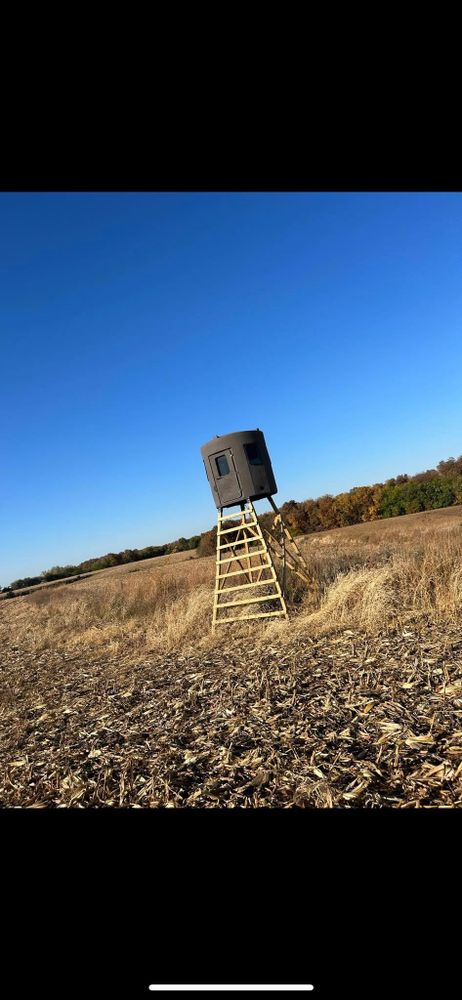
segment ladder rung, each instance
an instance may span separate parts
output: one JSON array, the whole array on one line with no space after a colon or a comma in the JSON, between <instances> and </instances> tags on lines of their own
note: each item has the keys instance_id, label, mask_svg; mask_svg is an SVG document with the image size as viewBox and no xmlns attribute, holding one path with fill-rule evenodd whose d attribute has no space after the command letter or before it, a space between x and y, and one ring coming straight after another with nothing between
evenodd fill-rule
<instances>
[{"instance_id":1,"label":"ladder rung","mask_svg":"<svg viewBox=\"0 0 462 1000\"><path fill-rule=\"evenodd\" d=\"M222 565L233 561L240 560L247 557L247 555L252 556L263 555L263 554L267 555L267 550L263 549L259 550L246 553L241 553L237 555L221 560L217 560L217 565Z\"/></svg>"},{"instance_id":2,"label":"ladder rung","mask_svg":"<svg viewBox=\"0 0 462 1000\"><path fill-rule=\"evenodd\" d=\"M282 616L287 617L286 612L282 611L260 613L260 614L241 616L243 617L236 616L225 618L215 620L214 624L224 624L233 622L238 621L244 622L253 619L259 619L267 617Z\"/></svg>"},{"instance_id":3,"label":"ladder rung","mask_svg":"<svg viewBox=\"0 0 462 1000\"><path fill-rule=\"evenodd\" d=\"M218 592L219 595L229 593L233 591L240 590L248 588L261 586L265 585L267 586L273 583L272 579L266 580L249 583L244 584L231 587L222 588Z\"/></svg>"},{"instance_id":4,"label":"ladder rung","mask_svg":"<svg viewBox=\"0 0 462 1000\"><path fill-rule=\"evenodd\" d=\"M220 530L219 535L224 535L231 532L235 532L241 530L245 527L250 527L258 524L257 520L253 520L240 525L236 525L232 527L226 529Z\"/></svg>"},{"instance_id":5,"label":"ladder rung","mask_svg":"<svg viewBox=\"0 0 462 1000\"><path fill-rule=\"evenodd\" d=\"M217 579L219 580L234 576L240 575L245 575L253 571L255 572L269 569L272 570L273 568L269 563L264 565L254 566L249 566L244 569L237 571L233 571L226 573L218 575Z\"/></svg>"},{"instance_id":6,"label":"ladder rung","mask_svg":"<svg viewBox=\"0 0 462 1000\"><path fill-rule=\"evenodd\" d=\"M243 510L237 511L233 513L222 514L221 516L219 513L218 518L220 520L226 520L231 518L240 517L250 514L255 513L249 508Z\"/></svg>"},{"instance_id":7,"label":"ladder rung","mask_svg":"<svg viewBox=\"0 0 462 1000\"><path fill-rule=\"evenodd\" d=\"M217 610L226 608L231 607L247 605L253 603L277 600L281 600L281 595L277 593L273 595L265 595L257 597L253 597L242 601L232 602L227 602L223 604L216 604ZM226 591L222 591L218 593L223 593Z\"/></svg>"},{"instance_id":8,"label":"ladder rung","mask_svg":"<svg viewBox=\"0 0 462 1000\"><path fill-rule=\"evenodd\" d=\"M242 556L236 556L227 558L216 563L216 567L225 567L225 572L218 575L218 579L233 575L226 567L230 565L233 561L238 561L241 563ZM246 565L238 571L235 571L234 575L237 575L237 572L246 574L250 571L256 571L265 569L274 568L272 565L271 560L268 560L259 565ZM262 559L266 556L266 553L259 553Z\"/></svg>"},{"instance_id":9,"label":"ladder rung","mask_svg":"<svg viewBox=\"0 0 462 1000\"><path fill-rule=\"evenodd\" d=\"M232 542L226 543L223 545L219 545L218 548L220 550L224 550L223 549L236 547L239 545L244 545L245 543L260 542L261 540L260 536L252 536L245 538L236 540Z\"/></svg>"}]
</instances>

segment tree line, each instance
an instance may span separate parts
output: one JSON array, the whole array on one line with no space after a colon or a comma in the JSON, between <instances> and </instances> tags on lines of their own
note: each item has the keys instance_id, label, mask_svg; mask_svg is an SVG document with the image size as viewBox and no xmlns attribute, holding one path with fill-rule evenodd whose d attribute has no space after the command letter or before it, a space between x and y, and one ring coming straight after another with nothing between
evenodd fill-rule
<instances>
[{"instance_id":1,"label":"tree line","mask_svg":"<svg viewBox=\"0 0 462 1000\"><path fill-rule=\"evenodd\" d=\"M286 524L296 533L310 533L374 520L441 508L462 503L462 456L440 462L436 468L410 476L406 474L369 486L361 486L337 495L326 495L314 500L310 499L300 503L290 501L281 507Z\"/></svg>"},{"instance_id":2,"label":"tree line","mask_svg":"<svg viewBox=\"0 0 462 1000\"><path fill-rule=\"evenodd\" d=\"M462 503L462 455L456 459L452 457L439 463L436 468L412 475L403 474L382 483L358 487L336 495L327 495L299 502L291 500L283 504L281 509L284 519L293 534L311 533L399 515L441 508ZM216 548L216 526L207 532L158 546L150 546L140 549L128 549L87 560L77 565L55 566L36 577L28 577L14 581L2 591L18 589L136 561L188 550L198 549L198 556L213 554ZM274 515L266 512L260 518L261 524L269 529Z\"/></svg>"},{"instance_id":3,"label":"tree line","mask_svg":"<svg viewBox=\"0 0 462 1000\"><path fill-rule=\"evenodd\" d=\"M280 509L284 519L293 535L306 534L359 523L440 508L462 503L462 456L439 462L436 468L412 475L403 474L382 483L358 487L336 495L324 495L316 499L309 499L299 502L291 500L283 504ZM217 527L202 535L199 545L199 556L215 553ZM258 517L263 527L270 528L274 515L269 512Z\"/></svg>"}]
</instances>

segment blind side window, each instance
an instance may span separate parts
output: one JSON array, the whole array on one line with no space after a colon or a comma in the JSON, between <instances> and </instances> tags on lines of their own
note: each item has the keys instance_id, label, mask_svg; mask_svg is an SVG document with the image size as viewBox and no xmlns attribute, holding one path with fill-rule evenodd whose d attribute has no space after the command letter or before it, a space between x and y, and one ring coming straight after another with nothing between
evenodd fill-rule
<instances>
[{"instance_id":1,"label":"blind side window","mask_svg":"<svg viewBox=\"0 0 462 1000\"><path fill-rule=\"evenodd\" d=\"M249 464L256 466L259 465L263 465L263 463L258 447L255 443L244 444L244 448Z\"/></svg>"}]
</instances>

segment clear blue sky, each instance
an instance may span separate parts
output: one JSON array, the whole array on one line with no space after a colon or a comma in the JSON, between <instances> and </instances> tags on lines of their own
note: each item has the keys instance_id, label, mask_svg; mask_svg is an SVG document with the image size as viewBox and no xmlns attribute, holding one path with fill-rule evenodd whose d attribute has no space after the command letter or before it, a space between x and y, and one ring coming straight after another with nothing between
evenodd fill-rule
<instances>
[{"instance_id":1,"label":"clear blue sky","mask_svg":"<svg viewBox=\"0 0 462 1000\"><path fill-rule=\"evenodd\" d=\"M159 543L206 530L215 522L215 509L200 457L199 446L216 434L259 426L265 433L279 487L278 502L333 493L433 466L441 459L462 453L461 384L462 358L462 194L226 194L84 194L0 194L1 453L2 459L0 583L110 551Z\"/></svg>"}]
</instances>

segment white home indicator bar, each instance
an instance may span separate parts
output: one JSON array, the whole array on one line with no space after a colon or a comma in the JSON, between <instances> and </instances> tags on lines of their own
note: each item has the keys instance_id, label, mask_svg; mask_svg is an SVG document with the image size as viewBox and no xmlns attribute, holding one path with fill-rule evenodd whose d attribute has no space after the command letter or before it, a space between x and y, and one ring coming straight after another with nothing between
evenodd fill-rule
<instances>
[{"instance_id":1,"label":"white home indicator bar","mask_svg":"<svg viewBox=\"0 0 462 1000\"><path fill-rule=\"evenodd\" d=\"M254 984L248 985L240 984L230 985L228 984L214 985L207 984L203 985L192 984L172 985L157 985L153 984L149 986L149 990L154 991L277 991L281 992L290 991L311 991L315 988L311 984L299 985L264 984L258 985Z\"/></svg>"}]
</instances>

